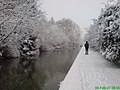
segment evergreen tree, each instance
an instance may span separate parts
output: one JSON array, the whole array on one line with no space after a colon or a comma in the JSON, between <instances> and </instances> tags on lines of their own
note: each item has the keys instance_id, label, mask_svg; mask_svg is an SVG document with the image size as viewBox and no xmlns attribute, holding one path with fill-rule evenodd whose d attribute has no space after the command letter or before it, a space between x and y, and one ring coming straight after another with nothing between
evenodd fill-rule
<instances>
[{"instance_id":1,"label":"evergreen tree","mask_svg":"<svg viewBox=\"0 0 120 90\"><path fill-rule=\"evenodd\" d=\"M96 41L95 39L96 37L91 38L91 36L95 34L90 33L89 31L88 34L91 41L99 42L100 48L98 47L98 48L107 59L113 61L120 61L120 27L119 29L120 25L120 4L118 0L118 2L110 5L111 4L106 5L108 6L104 8L101 13L97 20L97 23L94 23L90 28L91 32L93 31L98 32L97 38L98 38L99 41ZM96 27L96 28L93 27L97 26ZM93 34L92 35L91 35L89 34ZM99 45L95 45L97 46Z\"/></svg>"}]
</instances>

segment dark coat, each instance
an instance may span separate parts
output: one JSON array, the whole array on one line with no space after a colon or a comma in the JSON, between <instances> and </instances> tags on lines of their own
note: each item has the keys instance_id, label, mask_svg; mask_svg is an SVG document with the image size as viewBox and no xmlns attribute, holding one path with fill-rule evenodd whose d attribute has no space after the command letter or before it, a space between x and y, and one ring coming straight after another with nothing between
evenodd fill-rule
<instances>
[{"instance_id":1,"label":"dark coat","mask_svg":"<svg viewBox=\"0 0 120 90\"><path fill-rule=\"evenodd\" d=\"M89 48L89 44L86 40L85 46L84 44L86 50L87 52Z\"/></svg>"}]
</instances>

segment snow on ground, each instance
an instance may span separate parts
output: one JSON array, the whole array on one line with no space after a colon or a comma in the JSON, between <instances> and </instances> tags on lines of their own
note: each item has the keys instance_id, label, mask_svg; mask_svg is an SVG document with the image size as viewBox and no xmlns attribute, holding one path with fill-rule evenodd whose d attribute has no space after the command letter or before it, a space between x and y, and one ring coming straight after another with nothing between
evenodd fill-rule
<instances>
[{"instance_id":1,"label":"snow on ground","mask_svg":"<svg viewBox=\"0 0 120 90\"><path fill-rule=\"evenodd\" d=\"M120 69L111 64L111 63L103 58L103 56L102 56L98 53L91 50L90 49L89 55L84 55L84 47L82 47L77 57L68 73L64 80L61 84L59 90L95 90L95 86L120 86Z\"/></svg>"}]
</instances>

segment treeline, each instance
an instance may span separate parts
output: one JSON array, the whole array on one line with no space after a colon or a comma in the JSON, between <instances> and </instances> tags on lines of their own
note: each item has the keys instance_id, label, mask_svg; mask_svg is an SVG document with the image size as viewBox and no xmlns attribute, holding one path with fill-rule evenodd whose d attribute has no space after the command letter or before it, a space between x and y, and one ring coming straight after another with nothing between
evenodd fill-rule
<instances>
[{"instance_id":1,"label":"treeline","mask_svg":"<svg viewBox=\"0 0 120 90\"><path fill-rule=\"evenodd\" d=\"M27 56L31 56L35 54L37 54L43 51L53 50L54 49L58 49L64 47L79 45L80 43L81 34L79 26L69 19L62 19L58 21L55 21L52 17L49 21L46 17L44 12L40 9L41 4L37 4L38 0L4 0L0 1L0 56L3 57L14 57Z\"/></svg>"},{"instance_id":2,"label":"treeline","mask_svg":"<svg viewBox=\"0 0 120 90\"><path fill-rule=\"evenodd\" d=\"M119 0L116 2L114 1L107 4L106 4L105 8L101 10L101 13L97 19L96 20L95 18L93 23L88 30L88 33L86 35L86 39L90 41L91 47L92 47L97 50L101 52L102 54L103 55L104 55L106 59L114 62L120 62L120 4Z\"/></svg>"}]
</instances>

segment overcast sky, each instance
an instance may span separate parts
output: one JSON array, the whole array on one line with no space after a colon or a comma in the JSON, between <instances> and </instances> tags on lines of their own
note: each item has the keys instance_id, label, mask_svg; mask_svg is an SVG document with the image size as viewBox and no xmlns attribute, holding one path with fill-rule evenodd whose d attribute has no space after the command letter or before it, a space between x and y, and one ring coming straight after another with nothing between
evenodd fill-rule
<instances>
[{"instance_id":1,"label":"overcast sky","mask_svg":"<svg viewBox=\"0 0 120 90\"><path fill-rule=\"evenodd\" d=\"M42 8L46 13L48 18L52 17L56 20L59 20L63 18L70 18L79 25L82 31L84 31L84 28L89 26L92 22L92 20L90 19L97 18L100 13L102 7L103 9L104 5L104 4L101 3L105 3L108 1L106 0L43 0Z\"/></svg>"}]
</instances>

